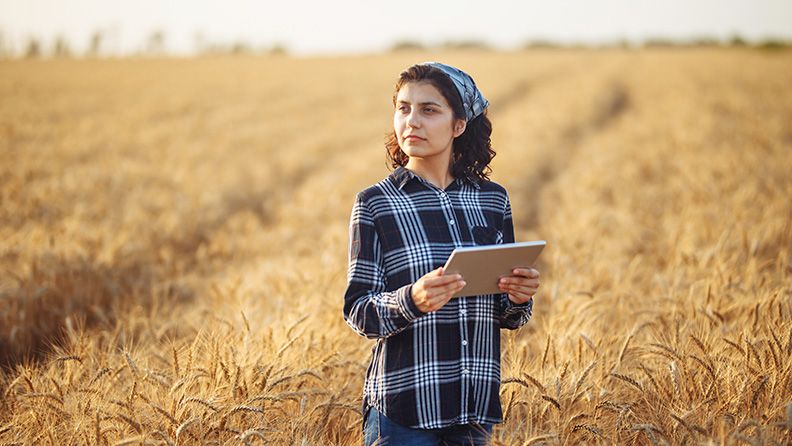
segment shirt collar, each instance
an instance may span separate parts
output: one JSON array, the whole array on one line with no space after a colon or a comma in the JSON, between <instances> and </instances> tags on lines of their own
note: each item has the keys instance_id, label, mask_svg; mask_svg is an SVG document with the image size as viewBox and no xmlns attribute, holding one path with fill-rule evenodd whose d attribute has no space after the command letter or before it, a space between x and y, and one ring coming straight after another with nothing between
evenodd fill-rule
<instances>
[{"instance_id":1,"label":"shirt collar","mask_svg":"<svg viewBox=\"0 0 792 446\"><path fill-rule=\"evenodd\" d=\"M407 183L415 177L415 174L402 166L398 166L389 176L390 179L393 183L398 189L402 189L406 183Z\"/></svg>"},{"instance_id":2,"label":"shirt collar","mask_svg":"<svg viewBox=\"0 0 792 446\"><path fill-rule=\"evenodd\" d=\"M397 188L401 190L408 182L414 179L420 181L421 181L421 178L413 172L403 166L398 166L389 176L390 179ZM481 189L479 183L472 181L464 181L477 189ZM457 181L458 179L453 180Z\"/></svg>"}]
</instances>

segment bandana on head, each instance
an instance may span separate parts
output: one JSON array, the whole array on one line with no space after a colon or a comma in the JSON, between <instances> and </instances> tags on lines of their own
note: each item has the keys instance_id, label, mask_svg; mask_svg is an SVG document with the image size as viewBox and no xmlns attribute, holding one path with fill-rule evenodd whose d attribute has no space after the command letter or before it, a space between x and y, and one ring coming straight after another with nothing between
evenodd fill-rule
<instances>
[{"instance_id":1,"label":"bandana on head","mask_svg":"<svg viewBox=\"0 0 792 446\"><path fill-rule=\"evenodd\" d=\"M462 101L466 116L466 121L468 122L480 115L489 104L482 94L476 86L472 78L466 73L454 67L437 62L431 61L422 63L421 65L428 65L439 69L447 75L451 79L459 94Z\"/></svg>"}]
</instances>

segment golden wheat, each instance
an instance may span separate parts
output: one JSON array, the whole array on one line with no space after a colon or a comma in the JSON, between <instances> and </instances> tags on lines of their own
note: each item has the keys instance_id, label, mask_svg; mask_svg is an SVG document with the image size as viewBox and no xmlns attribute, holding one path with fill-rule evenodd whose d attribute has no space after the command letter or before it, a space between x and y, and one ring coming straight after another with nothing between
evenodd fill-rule
<instances>
[{"instance_id":1,"label":"golden wheat","mask_svg":"<svg viewBox=\"0 0 792 446\"><path fill-rule=\"evenodd\" d=\"M0 380L0 444L195 444L352 445L361 439L360 398L370 343L356 336L341 319L349 214L355 192L387 175L381 142L390 125L390 93L397 72L412 62L440 57L471 72L493 106L494 178L509 190L518 240L548 239L539 267L543 283L530 324L515 332L503 332L502 399L506 421L495 429L492 444L784 444L792 433L792 104L792 55L787 52L692 50L544 51L493 53L402 54L343 58L210 58L187 60L8 61L0 63L0 204L0 362L7 368Z\"/></svg>"}]
</instances>

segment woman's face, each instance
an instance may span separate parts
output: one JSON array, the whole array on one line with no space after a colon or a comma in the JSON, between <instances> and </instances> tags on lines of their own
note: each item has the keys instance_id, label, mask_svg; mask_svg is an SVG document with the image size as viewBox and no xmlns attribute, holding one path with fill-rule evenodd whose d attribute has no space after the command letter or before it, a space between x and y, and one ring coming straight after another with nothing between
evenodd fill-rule
<instances>
[{"instance_id":1,"label":"woman's face","mask_svg":"<svg viewBox=\"0 0 792 446\"><path fill-rule=\"evenodd\" d=\"M453 139L463 133L466 124L464 119L454 119L453 110L438 89L428 82L410 82L402 86L397 95L394 116L394 129L399 146L409 157L428 158L439 156L451 156Z\"/></svg>"}]
</instances>

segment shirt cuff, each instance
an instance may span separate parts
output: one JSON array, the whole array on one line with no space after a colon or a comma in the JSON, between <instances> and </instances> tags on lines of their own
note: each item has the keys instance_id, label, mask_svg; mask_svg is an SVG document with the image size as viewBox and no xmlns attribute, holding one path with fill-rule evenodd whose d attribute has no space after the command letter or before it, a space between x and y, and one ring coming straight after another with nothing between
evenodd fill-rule
<instances>
[{"instance_id":1,"label":"shirt cuff","mask_svg":"<svg viewBox=\"0 0 792 446\"><path fill-rule=\"evenodd\" d=\"M412 284L409 284L402 287L397 290L398 300L399 306L404 316L408 321L412 321L425 314L418 308L413 299L411 292Z\"/></svg>"},{"instance_id":2,"label":"shirt cuff","mask_svg":"<svg viewBox=\"0 0 792 446\"><path fill-rule=\"evenodd\" d=\"M508 297L508 293L504 293L503 296L505 300L506 304L505 310L531 308L533 303L533 298L532 298L525 302L521 304L516 304Z\"/></svg>"}]
</instances>

